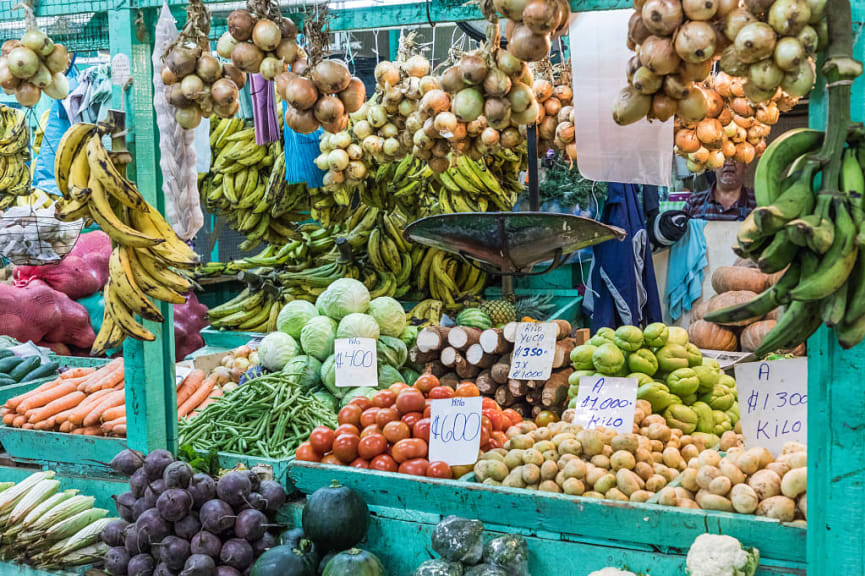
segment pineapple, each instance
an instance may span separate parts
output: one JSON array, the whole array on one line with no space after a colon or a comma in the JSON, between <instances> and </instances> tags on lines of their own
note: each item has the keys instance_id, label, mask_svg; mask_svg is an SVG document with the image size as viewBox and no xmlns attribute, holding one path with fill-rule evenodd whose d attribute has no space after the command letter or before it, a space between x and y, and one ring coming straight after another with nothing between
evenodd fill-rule
<instances>
[{"instance_id":1,"label":"pineapple","mask_svg":"<svg viewBox=\"0 0 865 576\"><path fill-rule=\"evenodd\" d=\"M546 320L553 308L553 296L549 295L538 294L528 297L524 297L517 300L515 307L515 315L521 318L525 317L529 317L539 321Z\"/></svg>"},{"instance_id":2,"label":"pineapple","mask_svg":"<svg viewBox=\"0 0 865 576\"><path fill-rule=\"evenodd\" d=\"M480 307L491 319L493 325L498 326L517 320L517 311L514 303L501 299L495 300L485 300Z\"/></svg>"}]
</instances>

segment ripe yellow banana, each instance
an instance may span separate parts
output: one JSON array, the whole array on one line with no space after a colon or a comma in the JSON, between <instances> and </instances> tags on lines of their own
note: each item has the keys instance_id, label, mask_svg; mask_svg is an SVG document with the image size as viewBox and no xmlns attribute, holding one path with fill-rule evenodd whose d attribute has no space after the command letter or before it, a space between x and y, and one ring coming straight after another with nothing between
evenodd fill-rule
<instances>
[{"instance_id":1,"label":"ripe yellow banana","mask_svg":"<svg viewBox=\"0 0 865 576\"><path fill-rule=\"evenodd\" d=\"M91 175L89 186L91 192L89 206L90 212L94 219L113 241L126 246L141 247L154 246L164 242L163 238L140 232L124 223L115 213L100 181ZM132 214L139 214L137 210Z\"/></svg>"},{"instance_id":2,"label":"ripe yellow banana","mask_svg":"<svg viewBox=\"0 0 865 576\"><path fill-rule=\"evenodd\" d=\"M157 322L163 322L163 317L158 308L153 305L135 281L127 251L133 249L122 246L118 246L113 249L109 262L109 271L114 289L127 307L133 312L145 319Z\"/></svg>"}]
</instances>

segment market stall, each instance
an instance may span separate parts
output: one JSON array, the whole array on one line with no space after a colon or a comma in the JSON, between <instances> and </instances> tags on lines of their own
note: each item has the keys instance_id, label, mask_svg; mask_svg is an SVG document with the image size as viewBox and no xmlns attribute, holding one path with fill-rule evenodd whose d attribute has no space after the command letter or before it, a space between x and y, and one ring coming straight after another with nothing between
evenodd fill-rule
<instances>
[{"instance_id":1,"label":"market stall","mask_svg":"<svg viewBox=\"0 0 865 576\"><path fill-rule=\"evenodd\" d=\"M588 331L572 289L590 275L568 269L560 292L525 278L489 286L496 273L523 275L543 261L564 266L570 252L633 234L607 218L631 191L617 189L596 221L572 214L511 214L528 176L529 200L537 208L537 150L552 149L573 162L574 117L566 112L581 81L544 58L571 23L570 13L630 9L631 3L554 2L457 4L440 0L361 8L339 5L302 10L252 1L249 12L220 4L120 5L36 4L29 19L74 16L107 23L92 48L111 48L113 112L100 123L74 123L56 148L57 218L91 217L107 237L98 329L74 301L35 279L28 290L50 290L51 306L30 356L16 349L0 355L3 410L0 508L9 545L0 568L31 573L104 562L111 574L242 574L455 574L585 574L608 567L647 574L697 574L701 534L723 534L759 551L759 574L865 573L860 541L863 421L853 390L863 364L859 242L863 91L860 79L862 5L826 1L827 21L801 14L823 4L796 0L724 8L648 0L622 33L632 49L642 46L612 113L617 125L675 116L675 150L695 173L720 166L728 158L757 163L756 208L729 239L739 256L753 260L761 277L749 292L706 276L723 300L701 313L700 326L690 331L645 319ZM758 321L770 321L749 349L764 366L795 366L785 352L807 340L807 386L798 396L797 422L773 420L777 444L756 442L739 418L757 408L758 380L719 363L703 343L729 341ZM479 50L454 54L438 79L404 27L482 20L493 21ZM392 61L377 60L370 88L341 62L326 59L328 32L391 28ZM202 224L199 206L246 239L233 262L202 264L189 246ZM443 455L443 403L452 400L466 423L476 415L478 437L466 463ZM195 285L216 277L236 280L241 289L210 306L206 330L178 311ZM606 416L601 432L587 415L594 386L628 380L631 410ZM308 164L322 169L319 187L292 181L289 134L304 136L325 129ZM780 107L807 95L811 129L766 140ZM731 53L719 47L721 72L697 88L711 70L714 11L724 10ZM193 131L205 111L210 117L208 168L188 164ZM459 553L442 544L450 515L482 522L460 527L479 550ZM520 363L521 338L547 339L549 364ZM4 53L19 103L31 107L40 96L20 91L14 49ZM122 348L115 358L75 358L50 345L69 342L98 354ZM46 97L66 96L45 48ZM183 362L174 339L200 334L199 350ZM236 116L245 83L252 88L252 122ZM755 556L734 546L742 573L753 574ZM51 509L74 498L76 524ZM76 255L54 236L57 259ZM166 165L166 150L177 150L179 168ZM810 429L799 437L806 398ZM45 529L50 550L33 547ZM813 62L829 62L815 83ZM276 536L276 524L303 531ZM818 170L825 189L811 190ZM813 515L807 530L807 486Z\"/></svg>"}]
</instances>

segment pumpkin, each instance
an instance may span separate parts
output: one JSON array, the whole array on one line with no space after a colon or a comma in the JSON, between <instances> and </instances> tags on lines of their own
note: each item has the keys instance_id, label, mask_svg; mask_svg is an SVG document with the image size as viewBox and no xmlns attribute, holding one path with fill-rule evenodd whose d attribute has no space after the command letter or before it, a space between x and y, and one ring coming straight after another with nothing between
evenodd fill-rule
<instances>
[{"instance_id":1,"label":"pumpkin","mask_svg":"<svg viewBox=\"0 0 865 576\"><path fill-rule=\"evenodd\" d=\"M778 307L769 312L763 319L766 320L778 320L780 315L780 311L781 309L782 308Z\"/></svg>"},{"instance_id":2,"label":"pumpkin","mask_svg":"<svg viewBox=\"0 0 865 576\"><path fill-rule=\"evenodd\" d=\"M688 329L689 340L699 348L711 350L737 351L737 338L734 332L715 323L702 320L698 320L691 323Z\"/></svg>"},{"instance_id":3,"label":"pumpkin","mask_svg":"<svg viewBox=\"0 0 865 576\"><path fill-rule=\"evenodd\" d=\"M744 290L735 290L716 295L711 298L705 313L708 314L722 309L747 302L751 300L757 296L756 292ZM753 317L738 322L720 323L725 326L744 326L752 323L761 318L757 317Z\"/></svg>"},{"instance_id":4,"label":"pumpkin","mask_svg":"<svg viewBox=\"0 0 865 576\"><path fill-rule=\"evenodd\" d=\"M362 550L355 548L337 554L327 563L322 576L386 576L387 573L377 556L367 551Z\"/></svg>"},{"instance_id":5,"label":"pumpkin","mask_svg":"<svg viewBox=\"0 0 865 576\"><path fill-rule=\"evenodd\" d=\"M691 313L691 321L702 320L706 314L709 303L709 300L705 300L701 299L698 303L693 306Z\"/></svg>"},{"instance_id":6,"label":"pumpkin","mask_svg":"<svg viewBox=\"0 0 865 576\"><path fill-rule=\"evenodd\" d=\"M751 324L744 328L740 336L740 343L743 352L752 352L759 347L767 333L773 329L776 325L776 320L763 320Z\"/></svg>"},{"instance_id":7,"label":"pumpkin","mask_svg":"<svg viewBox=\"0 0 865 576\"><path fill-rule=\"evenodd\" d=\"M767 281L770 275L765 274L758 269L730 266L722 266L717 268L713 271L711 280L713 289L719 294L721 294L732 291L749 291L757 293L762 292L767 286Z\"/></svg>"},{"instance_id":8,"label":"pumpkin","mask_svg":"<svg viewBox=\"0 0 865 576\"><path fill-rule=\"evenodd\" d=\"M304 535L318 545L320 553L335 549L344 550L352 547L362 540L366 534L369 518L369 510L362 498L354 491L334 481L330 486L319 488L308 497L302 512L302 524Z\"/></svg>"},{"instance_id":9,"label":"pumpkin","mask_svg":"<svg viewBox=\"0 0 865 576\"><path fill-rule=\"evenodd\" d=\"M267 550L256 560L251 572L251 576L315 576L315 566L311 564L309 559L300 550L294 550L286 545L279 545Z\"/></svg>"}]
</instances>

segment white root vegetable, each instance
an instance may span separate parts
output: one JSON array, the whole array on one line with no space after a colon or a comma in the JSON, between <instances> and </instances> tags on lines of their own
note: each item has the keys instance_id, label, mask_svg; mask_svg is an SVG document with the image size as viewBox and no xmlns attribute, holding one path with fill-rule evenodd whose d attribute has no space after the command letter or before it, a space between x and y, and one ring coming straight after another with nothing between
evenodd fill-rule
<instances>
[{"instance_id":1,"label":"white root vegetable","mask_svg":"<svg viewBox=\"0 0 865 576\"><path fill-rule=\"evenodd\" d=\"M795 517L796 503L788 497L779 495L771 497L761 501L758 506L756 511L757 515L779 520L782 522L791 522Z\"/></svg>"},{"instance_id":2,"label":"white root vegetable","mask_svg":"<svg viewBox=\"0 0 865 576\"><path fill-rule=\"evenodd\" d=\"M751 487L746 484L738 484L732 487L730 494L731 503L735 511L744 514L753 514L757 508L759 501L757 494Z\"/></svg>"},{"instance_id":3,"label":"white root vegetable","mask_svg":"<svg viewBox=\"0 0 865 576\"><path fill-rule=\"evenodd\" d=\"M757 494L761 501L781 494L781 478L774 472L770 470L760 470L751 476L748 480L748 484Z\"/></svg>"},{"instance_id":4,"label":"white root vegetable","mask_svg":"<svg viewBox=\"0 0 865 576\"><path fill-rule=\"evenodd\" d=\"M781 491L783 495L793 499L797 498L801 494L805 492L807 488L807 468L796 468L784 475L781 481Z\"/></svg>"}]
</instances>

